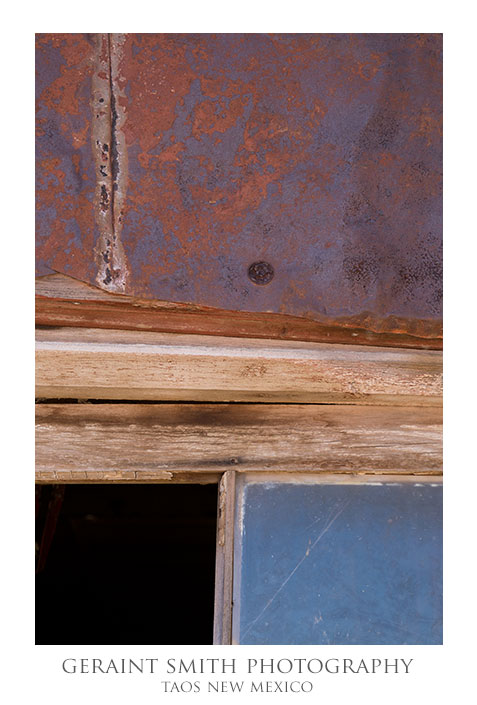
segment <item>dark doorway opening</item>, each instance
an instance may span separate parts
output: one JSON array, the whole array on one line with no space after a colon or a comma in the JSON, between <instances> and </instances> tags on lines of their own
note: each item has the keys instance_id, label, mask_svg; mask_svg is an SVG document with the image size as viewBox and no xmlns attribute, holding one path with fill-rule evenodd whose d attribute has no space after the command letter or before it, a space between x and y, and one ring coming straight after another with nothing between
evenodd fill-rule
<instances>
[{"instance_id":1,"label":"dark doorway opening","mask_svg":"<svg viewBox=\"0 0 477 705\"><path fill-rule=\"evenodd\" d=\"M66 485L50 549L37 574L36 597L36 644L148 644L212 644L213 627L217 496L217 485L157 485ZM37 546L41 543L48 511L50 487L43 486L38 522Z\"/></svg>"}]
</instances>

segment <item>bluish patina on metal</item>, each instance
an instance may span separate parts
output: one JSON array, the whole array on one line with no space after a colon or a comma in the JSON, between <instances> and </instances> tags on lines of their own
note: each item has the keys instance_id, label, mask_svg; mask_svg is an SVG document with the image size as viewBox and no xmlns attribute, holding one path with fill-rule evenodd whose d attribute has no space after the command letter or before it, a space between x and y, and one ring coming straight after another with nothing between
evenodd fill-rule
<instances>
[{"instance_id":1,"label":"bluish patina on metal","mask_svg":"<svg viewBox=\"0 0 477 705\"><path fill-rule=\"evenodd\" d=\"M38 272L59 271L109 290L147 298L198 304L240 311L285 313L325 322L345 320L387 331L438 335L442 319L441 175L442 36L432 34L115 34L109 35L39 35ZM268 282L255 282L248 272L254 263L266 263L274 273ZM107 110L98 118L96 99L107 86ZM97 154L97 146L109 129L108 154Z\"/></svg>"}]
</instances>

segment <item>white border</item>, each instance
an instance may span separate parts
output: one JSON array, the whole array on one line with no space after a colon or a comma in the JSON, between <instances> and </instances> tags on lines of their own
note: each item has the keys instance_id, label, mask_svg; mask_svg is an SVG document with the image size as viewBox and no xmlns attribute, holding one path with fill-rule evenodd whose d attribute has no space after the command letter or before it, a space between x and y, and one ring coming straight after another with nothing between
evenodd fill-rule
<instances>
[{"instance_id":1,"label":"white border","mask_svg":"<svg viewBox=\"0 0 477 705\"><path fill-rule=\"evenodd\" d=\"M2 223L3 346L3 421L2 470L7 479L2 488L2 634L4 646L2 690L6 692L5 702L65 703L158 703L167 697L156 689L156 678L114 677L72 679L60 672L61 659L71 653L134 656L140 653L196 655L198 649L173 647L33 647L33 387L33 133L33 32L38 31L120 30L199 31L359 32L363 31L444 32L445 58L445 370L446 376L445 461L448 477L445 498L445 646L441 647L392 647L392 653L416 659L412 676L340 676L323 679L317 698L328 698L334 703L395 703L428 701L441 703L473 697L475 613L475 542L468 539L474 532L476 463L474 448L475 424L474 393L475 383L475 212L475 44L472 5L468 2L342 2L332 3L316 2L164 3L127 2L100 3L83 0L80 4L60 2L7 5L4 11L2 109L2 192L4 208ZM203 647L200 655L246 655L248 647ZM382 647L354 647L360 655L390 653ZM180 702L211 702L199 696L169 696ZM267 647L260 654L279 653L288 657L290 651L284 647ZM285 696L289 702L302 701L304 696ZM309 653L308 647L293 647L297 653ZM347 647L333 647L333 656ZM241 702L242 696L233 696L230 702ZM225 694L220 703L230 701Z\"/></svg>"}]
</instances>

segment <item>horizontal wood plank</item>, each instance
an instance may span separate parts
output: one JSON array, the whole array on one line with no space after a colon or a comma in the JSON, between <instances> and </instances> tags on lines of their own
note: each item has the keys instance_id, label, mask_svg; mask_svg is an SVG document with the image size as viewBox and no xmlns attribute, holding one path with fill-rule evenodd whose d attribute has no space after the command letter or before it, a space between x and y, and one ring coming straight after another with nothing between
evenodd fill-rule
<instances>
[{"instance_id":1,"label":"horizontal wood plank","mask_svg":"<svg viewBox=\"0 0 477 705\"><path fill-rule=\"evenodd\" d=\"M109 404L105 403L57 404L37 404L36 439L37 459L36 472L37 482L192 482L216 482L224 471L231 470L266 473L271 471L367 474L439 475L442 470L442 414L439 408L401 408L337 405L187 404Z\"/></svg>"},{"instance_id":2,"label":"horizontal wood plank","mask_svg":"<svg viewBox=\"0 0 477 705\"><path fill-rule=\"evenodd\" d=\"M103 330L99 329L51 328L37 330L36 385L37 396L49 399L105 399L109 400L289 402L440 406L442 390L442 354L437 351L428 351L284 341Z\"/></svg>"}]
</instances>

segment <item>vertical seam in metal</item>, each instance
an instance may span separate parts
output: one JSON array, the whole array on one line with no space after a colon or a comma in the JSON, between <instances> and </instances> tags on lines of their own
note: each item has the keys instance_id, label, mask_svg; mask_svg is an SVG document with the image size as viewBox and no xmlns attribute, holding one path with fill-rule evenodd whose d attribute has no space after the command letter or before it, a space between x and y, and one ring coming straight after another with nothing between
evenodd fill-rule
<instances>
[{"instance_id":1,"label":"vertical seam in metal","mask_svg":"<svg viewBox=\"0 0 477 705\"><path fill-rule=\"evenodd\" d=\"M117 115L115 105L115 99L112 72L111 43L111 35L109 32L107 35L108 56L109 82L109 93L110 97L109 104L110 130L111 138L109 152L109 161L111 181L111 213L112 217L111 222L111 233L114 243L115 235L115 218L114 216L115 210L114 206L115 202L115 183L117 176L117 151L115 129L116 129Z\"/></svg>"},{"instance_id":2,"label":"vertical seam in metal","mask_svg":"<svg viewBox=\"0 0 477 705\"><path fill-rule=\"evenodd\" d=\"M115 293L125 293L128 274L127 260L121 240L122 218L123 203L126 195L127 165L127 155L125 141L121 128L125 120L126 111L124 100L122 106L119 99L121 95L119 70L122 54L123 35L102 34L98 36L95 71L93 76L92 107L93 113L92 134L97 183L95 208L99 235L95 250L98 271L96 277L97 284L102 288Z\"/></svg>"}]
</instances>

